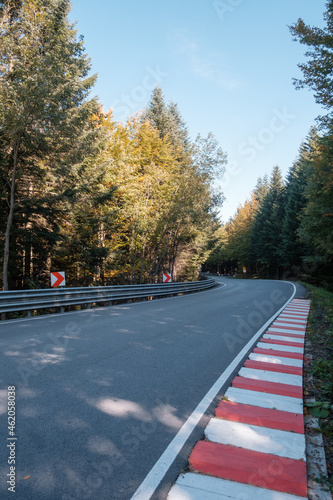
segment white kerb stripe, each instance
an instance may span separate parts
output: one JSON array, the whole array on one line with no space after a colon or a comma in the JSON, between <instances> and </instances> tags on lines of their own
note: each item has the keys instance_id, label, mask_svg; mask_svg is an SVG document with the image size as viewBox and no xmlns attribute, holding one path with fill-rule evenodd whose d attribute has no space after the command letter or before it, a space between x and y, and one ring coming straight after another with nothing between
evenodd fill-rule
<instances>
[{"instance_id":1,"label":"white kerb stripe","mask_svg":"<svg viewBox=\"0 0 333 500\"><path fill-rule=\"evenodd\" d=\"M187 473L179 476L175 484L171 489L166 500L244 500L306 500L305 497L301 497L254 486L200 474L191 473Z\"/></svg>"},{"instance_id":2,"label":"white kerb stripe","mask_svg":"<svg viewBox=\"0 0 333 500\"><path fill-rule=\"evenodd\" d=\"M302 376L290 374L264 370L248 368L243 367L239 372L239 376L256 380L262 380L266 381L286 384L298 386L302 386Z\"/></svg>"},{"instance_id":3,"label":"white kerb stripe","mask_svg":"<svg viewBox=\"0 0 333 500\"><path fill-rule=\"evenodd\" d=\"M242 423L229 421L216 418L212 418L206 427L204 432L207 439L212 442L244 448L249 450L261 452L298 460L305 460L305 438L304 434L295 433Z\"/></svg>"},{"instance_id":4,"label":"white kerb stripe","mask_svg":"<svg viewBox=\"0 0 333 500\"><path fill-rule=\"evenodd\" d=\"M307 307L303 308L298 306L291 306L291 305L286 308L285 308L283 312L294 312L302 314L307 314L309 310L309 308Z\"/></svg>"},{"instance_id":5,"label":"white kerb stripe","mask_svg":"<svg viewBox=\"0 0 333 500\"><path fill-rule=\"evenodd\" d=\"M270 349L275 350L290 352L299 353L303 353L304 349L302 348L277 344L272 344L264 342L259 342L257 345L258 348Z\"/></svg>"},{"instance_id":6,"label":"white kerb stripe","mask_svg":"<svg viewBox=\"0 0 333 500\"><path fill-rule=\"evenodd\" d=\"M279 316L278 319L278 321L280 321L284 320L285 322L296 323L298 324L299 323L303 325L305 325L307 322L307 320L300 319L296 319L293 317L283 316Z\"/></svg>"},{"instance_id":7,"label":"white kerb stripe","mask_svg":"<svg viewBox=\"0 0 333 500\"><path fill-rule=\"evenodd\" d=\"M286 333L301 334L302 336L303 332L304 331L298 330L294 330L287 328L280 328L272 326L266 331L273 331L282 333Z\"/></svg>"},{"instance_id":8,"label":"white kerb stripe","mask_svg":"<svg viewBox=\"0 0 333 500\"><path fill-rule=\"evenodd\" d=\"M259 392L260 391L252 391L238 388L230 387L225 394L226 398L232 402L235 402L260 407L279 410L299 414L303 414L303 403L302 398L295 398L291 397Z\"/></svg>"},{"instance_id":9,"label":"white kerb stripe","mask_svg":"<svg viewBox=\"0 0 333 500\"><path fill-rule=\"evenodd\" d=\"M286 309L280 314L294 314L296 316L303 316L305 318L310 315L309 314L308 311L296 311L292 309Z\"/></svg>"},{"instance_id":10,"label":"white kerb stripe","mask_svg":"<svg viewBox=\"0 0 333 500\"><path fill-rule=\"evenodd\" d=\"M292 323L288 322L274 321L271 326L275 327L280 326L278 327L284 328L291 329L289 328L296 329L294 332L295 333L304 333L305 335L306 330L306 326L304 325Z\"/></svg>"},{"instance_id":11,"label":"white kerb stripe","mask_svg":"<svg viewBox=\"0 0 333 500\"><path fill-rule=\"evenodd\" d=\"M310 302L305 303L301 303L291 302L285 307L288 308L295 308L306 309L310 309Z\"/></svg>"},{"instance_id":12,"label":"white kerb stripe","mask_svg":"<svg viewBox=\"0 0 333 500\"><path fill-rule=\"evenodd\" d=\"M310 310L310 306L306 304L294 304L290 303L284 310L295 310L293 309L300 310L304 310L308 311Z\"/></svg>"},{"instance_id":13,"label":"white kerb stripe","mask_svg":"<svg viewBox=\"0 0 333 500\"><path fill-rule=\"evenodd\" d=\"M288 341L290 341L301 344L302 346L304 343L304 339L297 338L293 337L283 336L266 333L263 337L264 338L275 340Z\"/></svg>"},{"instance_id":14,"label":"white kerb stripe","mask_svg":"<svg viewBox=\"0 0 333 500\"><path fill-rule=\"evenodd\" d=\"M308 312L306 311L302 311L288 310L284 309L286 310L282 311L281 315L285 315L286 314L290 315L301 316L305 317L308 316Z\"/></svg>"},{"instance_id":15,"label":"white kerb stripe","mask_svg":"<svg viewBox=\"0 0 333 500\"><path fill-rule=\"evenodd\" d=\"M303 360L296 359L290 358L286 358L277 356L271 355L262 354L258 353L252 353L249 355L249 359L256 361L270 363L278 365L283 365L301 367L303 366Z\"/></svg>"},{"instance_id":16,"label":"white kerb stripe","mask_svg":"<svg viewBox=\"0 0 333 500\"><path fill-rule=\"evenodd\" d=\"M278 319L282 319L282 318L294 320L299 321L307 321L307 319L308 315L298 315L291 313L282 313L278 318Z\"/></svg>"},{"instance_id":17,"label":"white kerb stripe","mask_svg":"<svg viewBox=\"0 0 333 500\"><path fill-rule=\"evenodd\" d=\"M288 331L288 336L290 336L290 334L293 339L292 335L297 335L298 336L293 338L299 338L305 339L305 332L298 330L293 330L290 328L281 328L277 325L272 325L266 332L266 334L268 334L272 332L281 333L284 337L285 333L283 330L287 329Z\"/></svg>"},{"instance_id":18,"label":"white kerb stripe","mask_svg":"<svg viewBox=\"0 0 333 500\"><path fill-rule=\"evenodd\" d=\"M283 313L287 313L302 314L309 314L310 309L306 308L304 309L301 307L295 308L294 306L293 308L289 307L287 308L289 309L284 309Z\"/></svg>"}]
</instances>

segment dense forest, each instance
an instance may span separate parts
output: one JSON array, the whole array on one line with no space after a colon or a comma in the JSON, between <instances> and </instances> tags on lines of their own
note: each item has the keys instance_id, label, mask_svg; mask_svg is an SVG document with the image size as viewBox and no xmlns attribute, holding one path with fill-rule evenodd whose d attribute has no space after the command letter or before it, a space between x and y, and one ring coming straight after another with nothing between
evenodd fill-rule
<instances>
[{"instance_id":1,"label":"dense forest","mask_svg":"<svg viewBox=\"0 0 333 500\"><path fill-rule=\"evenodd\" d=\"M215 246L206 263L205 269L214 272L253 277L291 279L302 279L311 283L320 284L333 289L333 49L333 1L329 1L324 16L326 23L325 29L307 26L300 18L290 29L293 39L309 47L306 53L309 62L298 65L303 73L303 79L293 81L297 89L309 87L314 92L315 100L328 111L326 115L317 118L317 125L310 130L304 143L299 146L298 157L290 168L287 178L283 179L279 166L274 167L270 177L259 178L247 201L239 207L235 215L218 230Z\"/></svg>"},{"instance_id":2,"label":"dense forest","mask_svg":"<svg viewBox=\"0 0 333 500\"><path fill-rule=\"evenodd\" d=\"M115 121L111 110L105 113L98 99L89 97L97 76L91 74L91 63L84 49L83 40L69 20L70 0L8 0L0 2L0 260L2 271L0 286L5 289L50 287L50 271L66 271L67 286L149 283L160 281L163 271L171 272L176 280L198 279L200 269L233 274L246 268L246 276L299 278L328 283L333 272L333 167L332 71L333 67L333 1L328 2L325 17L328 26L323 30L309 27L300 20L290 28L293 38L313 49L307 53L309 63L300 65L305 79L295 82L296 88L309 87L314 91L315 99L329 111L309 133L286 180L282 178L279 168L274 166L271 178L259 179L250 197L227 224L221 225L219 216L224 197L218 188L218 180L222 178L228 157L212 134L192 140L176 103L167 101L160 86L155 88L145 109L123 123Z\"/></svg>"},{"instance_id":3,"label":"dense forest","mask_svg":"<svg viewBox=\"0 0 333 500\"><path fill-rule=\"evenodd\" d=\"M163 271L170 271L177 280L192 279L208 255L218 223L217 212L224 198L215 187L215 181L223 174L226 157L212 134L191 141L176 103L166 101L160 87L155 88L146 109L138 116L131 117L124 123L114 122L111 111L104 113L98 99L88 98L96 78L89 75L91 66L83 47L83 42L68 19L70 4L68 0L14 0L0 3L0 144L0 170L1 184L0 213L1 255L4 290L50 286L50 271L65 271L68 286L154 282L161 279Z\"/></svg>"}]
</instances>

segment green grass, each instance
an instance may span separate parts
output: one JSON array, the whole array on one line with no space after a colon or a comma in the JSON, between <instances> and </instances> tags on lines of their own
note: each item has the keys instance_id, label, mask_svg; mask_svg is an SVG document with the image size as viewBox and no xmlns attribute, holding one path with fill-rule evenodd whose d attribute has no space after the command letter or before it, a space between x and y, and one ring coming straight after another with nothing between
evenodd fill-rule
<instances>
[{"instance_id":1,"label":"green grass","mask_svg":"<svg viewBox=\"0 0 333 500\"><path fill-rule=\"evenodd\" d=\"M308 294L311 299L312 308L315 310L319 307L325 310L326 321L330 324L330 329L333 330L333 293L325 289L314 286L307 283L302 283L307 289L309 293ZM310 323L311 321L311 315L310 317Z\"/></svg>"},{"instance_id":2,"label":"green grass","mask_svg":"<svg viewBox=\"0 0 333 500\"><path fill-rule=\"evenodd\" d=\"M305 391L315 397L315 402L306 404L309 413L318 418L319 426L323 435L326 458L328 469L328 476L326 479L327 484L333 493L333 292L305 283L301 283L306 287L308 296L311 300L311 310L308 321L307 336L311 343L311 358L309 363L305 368L313 377L313 383L309 387L305 386Z\"/></svg>"}]
</instances>

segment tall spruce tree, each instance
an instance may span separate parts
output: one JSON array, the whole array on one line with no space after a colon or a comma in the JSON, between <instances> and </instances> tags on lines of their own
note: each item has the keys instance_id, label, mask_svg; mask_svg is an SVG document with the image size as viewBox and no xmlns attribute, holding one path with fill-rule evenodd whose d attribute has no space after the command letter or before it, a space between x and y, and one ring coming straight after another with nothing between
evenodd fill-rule
<instances>
[{"instance_id":1,"label":"tall spruce tree","mask_svg":"<svg viewBox=\"0 0 333 500\"><path fill-rule=\"evenodd\" d=\"M144 121L148 120L152 127L158 130L162 139L163 139L167 136L169 141L175 149L178 149L179 160L184 161L191 146L186 125L180 114L178 106L172 99L168 105L166 102L161 87L157 86L153 91L148 104L142 115L142 120Z\"/></svg>"},{"instance_id":2,"label":"tall spruce tree","mask_svg":"<svg viewBox=\"0 0 333 500\"><path fill-rule=\"evenodd\" d=\"M263 203L269 191L269 179L267 173L263 178L259 177L253 192L254 198L257 203L257 210L252 226L248 250L249 254L249 259L253 272L259 273L259 267L258 257L261 251L262 243L260 239L258 239L257 234L261 227L261 223L259 224L260 213L262 209Z\"/></svg>"},{"instance_id":3,"label":"tall spruce tree","mask_svg":"<svg viewBox=\"0 0 333 500\"><path fill-rule=\"evenodd\" d=\"M96 128L90 117L98 111L99 105L96 99L87 99L96 77L89 75L90 63L85 54L82 39L77 39L76 31L68 19L70 0L36 0L10 1L3 3L0 15L0 108L1 177L3 184L1 204L3 216L2 223L5 227L3 245L3 286L6 291L9 287L8 270L17 250L18 240L24 229L31 234L37 225L51 245L56 233L57 222L55 209L59 200L75 182L75 166L90 152L96 136Z\"/></svg>"},{"instance_id":4,"label":"tall spruce tree","mask_svg":"<svg viewBox=\"0 0 333 500\"><path fill-rule=\"evenodd\" d=\"M301 241L317 250L318 254L322 256L324 262L333 262L333 135L327 134L320 138L316 145L316 149L312 157L310 175L308 176L307 183L305 190L306 204L300 217L301 224L298 231Z\"/></svg>"},{"instance_id":5,"label":"tall spruce tree","mask_svg":"<svg viewBox=\"0 0 333 500\"><path fill-rule=\"evenodd\" d=\"M299 64L299 68L303 71L303 79L293 79L297 89L309 87L314 91L315 101L325 107L328 111L328 116L320 118L323 125L333 125L333 0L327 1L327 9L324 15L324 19L327 25L323 28L313 27L306 25L302 19L298 19L297 23L291 26L290 29L294 40L311 48L305 54L308 58L308 62Z\"/></svg>"},{"instance_id":6,"label":"tall spruce tree","mask_svg":"<svg viewBox=\"0 0 333 500\"><path fill-rule=\"evenodd\" d=\"M257 182L253 192L255 198L257 202L259 207L260 207L269 190L269 179L267 174L265 174L263 178L259 177L257 180Z\"/></svg>"},{"instance_id":7,"label":"tall spruce tree","mask_svg":"<svg viewBox=\"0 0 333 500\"><path fill-rule=\"evenodd\" d=\"M256 216L258 208L258 202L253 192L251 198L246 201L243 205L239 206L235 214L225 227L227 238L224 251L227 258L231 261L237 260L237 267L240 268L245 267L250 274L255 269L252 269L252 263L250 259L249 250L253 226Z\"/></svg>"},{"instance_id":8,"label":"tall spruce tree","mask_svg":"<svg viewBox=\"0 0 333 500\"><path fill-rule=\"evenodd\" d=\"M162 139L171 132L172 128L172 124L173 118L167 105L161 87L157 86L153 91L149 102L147 107L144 111L142 116L142 120L144 121L148 120L153 128L158 130ZM173 121L177 122L177 118Z\"/></svg>"},{"instance_id":9,"label":"tall spruce tree","mask_svg":"<svg viewBox=\"0 0 333 500\"><path fill-rule=\"evenodd\" d=\"M327 274L332 274L333 263L333 207L332 202L333 196L333 51L333 0L329 0L326 4L326 10L323 17L327 25L323 28L307 26L301 18L290 29L295 40L309 47L306 53L309 61L298 65L303 73L303 79L294 80L297 88L309 87L313 90L316 102L322 105L328 112L326 116L319 117L319 122L326 133L318 140L316 152L313 156L312 171L308 178L305 193L307 202L300 216L301 223L298 231L299 237L302 243L316 249L313 253L305 257L306 262L310 263L316 271L317 277L320 273L322 282L327 280Z\"/></svg>"},{"instance_id":10,"label":"tall spruce tree","mask_svg":"<svg viewBox=\"0 0 333 500\"><path fill-rule=\"evenodd\" d=\"M223 194L213 188L214 180L223 174L226 161L226 156L218 145L215 137L210 133L206 139L198 136L194 144L190 142L185 124L175 103L166 104L161 88L156 86L147 107L142 116L143 121L148 121L153 128L158 130L161 139L166 141L171 145L173 160L175 186L172 192L172 199L165 211L161 216L156 235L155 255L152 260L151 277L159 275L164 264L168 262L167 268L171 271L182 266L176 260L182 249L187 254L187 258L197 265L197 256L201 251L195 256L196 245L194 241L198 242L206 225L207 233L214 219L216 208L223 203Z\"/></svg>"},{"instance_id":11,"label":"tall spruce tree","mask_svg":"<svg viewBox=\"0 0 333 500\"><path fill-rule=\"evenodd\" d=\"M285 202L285 209L282 230L281 260L283 265L288 268L295 266L300 266L302 263L302 257L306 256L310 249L305 246L304 242L301 242L298 234L301 222L301 215L305 208L307 203L306 192L307 183L313 172L313 159L318 141L318 134L316 129L312 128L307 139L301 145L298 158L294 163L289 172L287 179Z\"/></svg>"},{"instance_id":12,"label":"tall spruce tree","mask_svg":"<svg viewBox=\"0 0 333 500\"><path fill-rule=\"evenodd\" d=\"M256 216L251 237L250 255L262 275L266 277L278 277L280 269L280 248L283 214L283 206L284 184L279 166L274 166L269 185L269 190L263 200Z\"/></svg>"},{"instance_id":13,"label":"tall spruce tree","mask_svg":"<svg viewBox=\"0 0 333 500\"><path fill-rule=\"evenodd\" d=\"M169 133L172 144L177 144L181 145L183 149L188 150L190 147L190 139L189 139L187 127L181 116L179 111L178 106L172 99L168 107L171 119L171 127Z\"/></svg>"}]
</instances>

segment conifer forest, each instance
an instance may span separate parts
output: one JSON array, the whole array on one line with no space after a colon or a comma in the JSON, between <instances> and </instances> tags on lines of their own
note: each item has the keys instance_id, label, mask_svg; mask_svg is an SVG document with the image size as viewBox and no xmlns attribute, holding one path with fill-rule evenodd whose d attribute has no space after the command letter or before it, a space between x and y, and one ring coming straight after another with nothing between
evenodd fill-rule
<instances>
[{"instance_id":1,"label":"conifer forest","mask_svg":"<svg viewBox=\"0 0 333 500\"><path fill-rule=\"evenodd\" d=\"M98 99L90 97L97 77L91 74L91 62L84 48L84 42L69 19L71 6L69 0L0 0L0 242L1 288L7 290L50 287L50 272L55 269L66 271L66 286L87 286L150 283L161 281L163 271L171 272L175 281L198 280L200 271L262 278L295 279L332 287L333 261L333 0L327 2L325 29L309 27L301 19L289 28L291 38L307 48L307 63L300 65L303 78L294 82L296 89L306 88L312 90L315 99L327 112L318 118L303 143L294 147L299 153L286 178L282 176L279 166L274 166L270 176L259 178L248 199L228 222L222 223L224 193L218 188L227 164L227 155L213 134L191 138L177 104L165 96L162 87L156 86L142 111L123 122L116 122L111 110L105 111Z\"/></svg>"}]
</instances>

